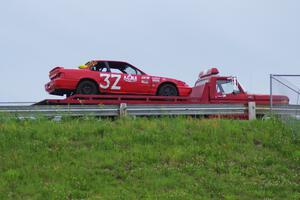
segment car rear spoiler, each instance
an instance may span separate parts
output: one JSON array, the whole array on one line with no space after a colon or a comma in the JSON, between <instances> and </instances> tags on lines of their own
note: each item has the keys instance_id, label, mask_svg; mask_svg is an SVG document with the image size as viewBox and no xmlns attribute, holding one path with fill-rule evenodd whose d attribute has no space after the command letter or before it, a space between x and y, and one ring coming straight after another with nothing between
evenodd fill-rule
<instances>
[{"instance_id":1,"label":"car rear spoiler","mask_svg":"<svg viewBox=\"0 0 300 200\"><path fill-rule=\"evenodd\" d=\"M54 68L49 72L49 76L51 80L57 73L59 71L62 69L63 69L65 68L61 67L58 66Z\"/></svg>"},{"instance_id":2,"label":"car rear spoiler","mask_svg":"<svg viewBox=\"0 0 300 200\"><path fill-rule=\"evenodd\" d=\"M54 68L48 73L51 73L57 70L62 69L64 68L62 67L58 66Z\"/></svg>"}]
</instances>

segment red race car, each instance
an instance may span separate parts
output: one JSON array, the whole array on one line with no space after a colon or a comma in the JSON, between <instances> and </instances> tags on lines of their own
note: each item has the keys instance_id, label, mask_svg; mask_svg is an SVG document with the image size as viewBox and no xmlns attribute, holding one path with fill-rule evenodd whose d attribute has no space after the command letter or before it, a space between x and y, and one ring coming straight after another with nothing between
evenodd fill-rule
<instances>
[{"instance_id":1,"label":"red race car","mask_svg":"<svg viewBox=\"0 0 300 200\"><path fill-rule=\"evenodd\" d=\"M192 89L184 82L174 79L162 77L152 76L145 73L139 69L126 62L114 61L93 60L80 67L80 69L65 69L62 67L57 67L50 71L49 74L51 81L45 85L45 88L48 93L55 95L62 95L66 94L68 96L75 94L82 94L86 95L99 94L123 94L146 95L171 96L188 96Z\"/></svg>"}]
</instances>

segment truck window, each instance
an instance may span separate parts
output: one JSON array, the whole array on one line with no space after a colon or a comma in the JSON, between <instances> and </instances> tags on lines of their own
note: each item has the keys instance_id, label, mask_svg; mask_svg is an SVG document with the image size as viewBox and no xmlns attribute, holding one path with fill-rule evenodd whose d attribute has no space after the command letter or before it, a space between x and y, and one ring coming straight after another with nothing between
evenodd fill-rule
<instances>
[{"instance_id":1,"label":"truck window","mask_svg":"<svg viewBox=\"0 0 300 200\"><path fill-rule=\"evenodd\" d=\"M217 80L216 83L216 90L218 94L227 94L240 93L240 91L236 84L235 84L233 80Z\"/></svg>"}]
</instances>

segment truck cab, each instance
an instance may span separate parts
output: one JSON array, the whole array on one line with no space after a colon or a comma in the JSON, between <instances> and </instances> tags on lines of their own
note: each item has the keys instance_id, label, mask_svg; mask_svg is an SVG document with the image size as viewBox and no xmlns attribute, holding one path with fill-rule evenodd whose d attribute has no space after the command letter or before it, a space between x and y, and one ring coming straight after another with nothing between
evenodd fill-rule
<instances>
[{"instance_id":1,"label":"truck cab","mask_svg":"<svg viewBox=\"0 0 300 200\"><path fill-rule=\"evenodd\" d=\"M211 68L211 69L203 71L200 73L194 87L193 88L191 93L191 97L198 98L201 103L206 104L226 104L224 103L230 104L234 103L243 104L250 102L255 102L258 104L270 104L270 95L262 94L249 94L246 92L244 90L237 80L237 78L233 76L219 76L219 70L216 68ZM279 95L273 95L273 104L288 104L289 102L288 97Z\"/></svg>"}]
</instances>

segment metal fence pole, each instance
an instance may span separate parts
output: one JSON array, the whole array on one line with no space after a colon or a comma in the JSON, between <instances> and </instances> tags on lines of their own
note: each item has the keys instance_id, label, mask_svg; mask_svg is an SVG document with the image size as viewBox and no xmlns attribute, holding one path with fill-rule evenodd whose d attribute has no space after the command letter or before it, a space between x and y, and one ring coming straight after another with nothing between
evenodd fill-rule
<instances>
[{"instance_id":1,"label":"metal fence pole","mask_svg":"<svg viewBox=\"0 0 300 200\"><path fill-rule=\"evenodd\" d=\"M272 97L273 93L273 74L270 74L270 111L272 115L273 105L273 95Z\"/></svg>"},{"instance_id":2,"label":"metal fence pole","mask_svg":"<svg viewBox=\"0 0 300 200\"><path fill-rule=\"evenodd\" d=\"M299 105L299 101L300 89L299 89L297 97L297 103L295 104Z\"/></svg>"}]
</instances>

